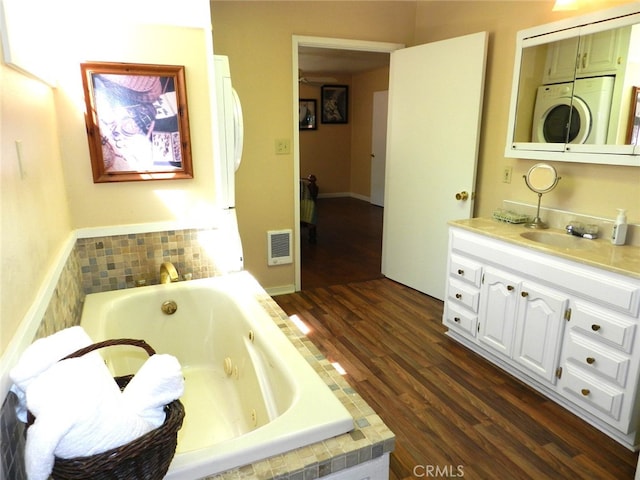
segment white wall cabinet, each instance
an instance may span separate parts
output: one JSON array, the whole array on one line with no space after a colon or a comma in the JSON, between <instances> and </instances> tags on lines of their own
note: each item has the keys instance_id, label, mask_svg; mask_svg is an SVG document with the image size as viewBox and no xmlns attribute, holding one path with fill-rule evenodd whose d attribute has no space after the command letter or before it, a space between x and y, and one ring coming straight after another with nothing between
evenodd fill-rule
<instances>
[{"instance_id":1,"label":"white wall cabinet","mask_svg":"<svg viewBox=\"0 0 640 480\"><path fill-rule=\"evenodd\" d=\"M640 280L606 271L456 227L450 227L449 264L443 322L449 328L447 335L465 345L568 409L632 450L638 443L638 416L635 412L640 410L638 383L640 372L640 347L636 346L640 304Z\"/></svg>"},{"instance_id":2,"label":"white wall cabinet","mask_svg":"<svg viewBox=\"0 0 640 480\"><path fill-rule=\"evenodd\" d=\"M550 44L543 79L544 84L570 82L577 78L606 75L615 75L626 63L627 45L621 41L622 29L615 29L582 36L570 38Z\"/></svg>"}]
</instances>

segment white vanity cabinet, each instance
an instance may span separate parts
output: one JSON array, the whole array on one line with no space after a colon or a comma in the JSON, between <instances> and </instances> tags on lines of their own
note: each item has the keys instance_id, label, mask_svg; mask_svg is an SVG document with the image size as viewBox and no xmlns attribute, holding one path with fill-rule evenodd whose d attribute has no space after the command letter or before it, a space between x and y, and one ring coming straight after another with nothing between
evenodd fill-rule
<instances>
[{"instance_id":1,"label":"white vanity cabinet","mask_svg":"<svg viewBox=\"0 0 640 480\"><path fill-rule=\"evenodd\" d=\"M638 416L634 413L640 410L638 383L640 372L640 346L637 346L640 303L640 279L613 273L538 250L465 229L452 226L450 230L449 264L443 322L449 329L446 334L567 408L629 448L637 446Z\"/></svg>"},{"instance_id":2,"label":"white vanity cabinet","mask_svg":"<svg viewBox=\"0 0 640 480\"><path fill-rule=\"evenodd\" d=\"M638 347L633 348L633 343L636 336L637 319L609 311L591 303L576 300L572 305L571 318L568 327L560 364L562 368L558 385L561 394L578 405L624 433L628 433L635 428L633 407L638 378Z\"/></svg>"},{"instance_id":3,"label":"white vanity cabinet","mask_svg":"<svg viewBox=\"0 0 640 480\"><path fill-rule=\"evenodd\" d=\"M476 333L480 293L480 286L482 275L482 264L454 253L449 256L448 263L449 277L447 287L447 299L445 303L443 320L446 325L466 335L474 337Z\"/></svg>"}]
</instances>

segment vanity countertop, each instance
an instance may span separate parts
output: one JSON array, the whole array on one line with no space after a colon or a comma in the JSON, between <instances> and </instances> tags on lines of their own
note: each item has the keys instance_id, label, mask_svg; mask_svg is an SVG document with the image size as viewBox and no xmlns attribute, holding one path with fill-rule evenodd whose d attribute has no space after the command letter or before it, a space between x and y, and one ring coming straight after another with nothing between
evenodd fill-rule
<instances>
[{"instance_id":1,"label":"vanity countertop","mask_svg":"<svg viewBox=\"0 0 640 480\"><path fill-rule=\"evenodd\" d=\"M488 218L474 218L470 219L450 221L450 225L478 233L521 246L560 257L580 263L624 275L640 279L640 247L627 245L618 246L612 245L608 239L600 238L595 240L576 238L577 242L589 242L584 248L576 249L551 245L527 239L520 235L524 232L531 232L536 230L528 228L521 224L511 224ZM550 228L536 231L556 233L567 235L563 230Z\"/></svg>"}]
</instances>

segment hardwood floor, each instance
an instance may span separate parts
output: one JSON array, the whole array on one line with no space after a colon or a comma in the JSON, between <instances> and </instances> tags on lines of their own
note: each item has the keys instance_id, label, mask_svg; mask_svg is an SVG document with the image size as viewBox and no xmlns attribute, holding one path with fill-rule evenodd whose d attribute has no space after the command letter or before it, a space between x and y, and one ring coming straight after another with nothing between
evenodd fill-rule
<instances>
[{"instance_id":1,"label":"hardwood floor","mask_svg":"<svg viewBox=\"0 0 640 480\"><path fill-rule=\"evenodd\" d=\"M339 362L348 373L347 380L376 411L396 435L396 448L391 457L391 479L410 479L425 477L427 467L437 476L462 476L471 479L633 479L637 456L570 413L447 337L441 321L443 303L385 278L369 281L309 289L298 293L275 297L276 302L289 314L296 314L313 329L308 336L330 360ZM436 475L437 469L450 475Z\"/></svg>"},{"instance_id":2,"label":"hardwood floor","mask_svg":"<svg viewBox=\"0 0 640 480\"><path fill-rule=\"evenodd\" d=\"M317 200L318 215L316 243L309 243L304 229L301 235L301 281L303 289L381 278L381 258L383 209L361 200L345 197L337 198L321 198Z\"/></svg>"},{"instance_id":3,"label":"hardwood floor","mask_svg":"<svg viewBox=\"0 0 640 480\"><path fill-rule=\"evenodd\" d=\"M447 337L441 321L443 303L385 278L358 280L360 272L347 272L368 262L358 262L356 252L349 256L349 267L342 265L333 283L306 288L297 293L275 297L276 302L289 314L295 313L312 328L309 337L330 360L339 362L347 372L347 380L379 414L396 435L396 448L391 457L391 480L436 477L461 477L474 479L633 479L637 455L618 444L583 421ZM339 240L335 248L356 240L321 230L319 222L318 243L334 237ZM310 277L319 283L332 281L326 273Z\"/></svg>"}]
</instances>

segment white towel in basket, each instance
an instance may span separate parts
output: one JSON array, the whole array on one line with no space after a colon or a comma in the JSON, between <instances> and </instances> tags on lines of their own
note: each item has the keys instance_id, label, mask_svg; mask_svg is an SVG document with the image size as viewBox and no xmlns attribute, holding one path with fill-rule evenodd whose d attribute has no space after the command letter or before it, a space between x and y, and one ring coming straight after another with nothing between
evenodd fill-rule
<instances>
[{"instance_id":1,"label":"white towel in basket","mask_svg":"<svg viewBox=\"0 0 640 480\"><path fill-rule=\"evenodd\" d=\"M155 427L162 425L165 420L164 406L181 397L184 391L184 379L181 366L176 357L166 354L155 354L150 357L138 371L125 388L122 394L125 405L134 413Z\"/></svg>"},{"instance_id":2,"label":"white towel in basket","mask_svg":"<svg viewBox=\"0 0 640 480\"><path fill-rule=\"evenodd\" d=\"M35 423L28 429L25 453L27 477L31 480L46 480L52 470L55 458L71 458L94 455L126 444L158 426L137 415L139 410L144 410L142 401L133 402L134 395L128 395L129 403L125 398L101 358L97 361L90 354L82 357L65 360L53 365L30 384L26 391L27 407L35 417ZM180 389L173 398L177 398L182 394ZM163 406L159 415L164 419ZM147 384L153 383L149 378Z\"/></svg>"},{"instance_id":3,"label":"white towel in basket","mask_svg":"<svg viewBox=\"0 0 640 480\"><path fill-rule=\"evenodd\" d=\"M62 330L44 338L38 339L28 346L22 354L16 366L12 368L9 375L13 383L10 390L17 395L19 402L16 408L16 413L20 421L27 423L27 413L25 395L26 390L30 383L51 366L61 359L74 352L93 343L93 342L81 326L76 326ZM93 357L100 354L92 353Z\"/></svg>"}]
</instances>

